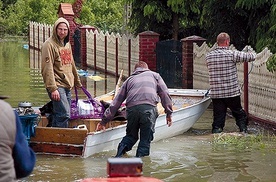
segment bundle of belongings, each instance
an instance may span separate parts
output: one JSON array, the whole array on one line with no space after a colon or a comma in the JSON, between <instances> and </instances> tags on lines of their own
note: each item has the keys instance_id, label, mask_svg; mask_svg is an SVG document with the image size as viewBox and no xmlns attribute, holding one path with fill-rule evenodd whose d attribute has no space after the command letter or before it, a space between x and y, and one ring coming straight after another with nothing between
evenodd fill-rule
<instances>
[{"instance_id":1,"label":"bundle of belongings","mask_svg":"<svg viewBox=\"0 0 276 182\"><path fill-rule=\"evenodd\" d=\"M47 118L48 122L47 127L52 127L52 116L53 106L52 101L47 102L45 105L40 108L39 108L41 116L45 116ZM125 121L126 119L126 109L125 107L121 107L116 113L113 118L112 120L121 121ZM110 103L106 102L102 100L100 101L104 108L104 111L109 107Z\"/></svg>"},{"instance_id":2,"label":"bundle of belongings","mask_svg":"<svg viewBox=\"0 0 276 182\"><path fill-rule=\"evenodd\" d=\"M52 125L52 116L53 106L52 101L49 101L49 102L45 104L45 105L40 108L39 108L41 116L45 116L47 118L48 122L47 127L51 127Z\"/></svg>"},{"instance_id":3,"label":"bundle of belongings","mask_svg":"<svg viewBox=\"0 0 276 182\"><path fill-rule=\"evenodd\" d=\"M127 120L126 119L126 108L125 106L121 106L118 110L114 116L112 120L123 121ZM101 102L104 108L104 110L108 108L110 104L111 103L106 102L102 100L99 102Z\"/></svg>"}]
</instances>

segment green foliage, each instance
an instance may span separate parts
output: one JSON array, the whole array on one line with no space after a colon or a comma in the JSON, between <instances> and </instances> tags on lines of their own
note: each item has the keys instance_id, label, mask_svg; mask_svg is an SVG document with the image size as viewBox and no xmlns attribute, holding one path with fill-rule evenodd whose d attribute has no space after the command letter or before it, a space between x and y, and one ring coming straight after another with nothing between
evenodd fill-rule
<instances>
[{"instance_id":1,"label":"green foliage","mask_svg":"<svg viewBox=\"0 0 276 182\"><path fill-rule=\"evenodd\" d=\"M266 63L267 68L271 73L272 71L272 73L276 71L276 54L274 54L270 56Z\"/></svg>"},{"instance_id":2,"label":"green foliage","mask_svg":"<svg viewBox=\"0 0 276 182\"><path fill-rule=\"evenodd\" d=\"M197 35L207 39L207 43L214 43L218 34L223 31L228 33L231 37L231 43L238 49L242 49L244 46L249 45L259 52L267 46L271 52L276 52L276 5L275 0L183 0L90 0L84 0L80 16L76 21L81 24L94 26L104 31L113 32L124 33L127 28L130 32L137 35L138 33L149 30L160 34L160 40L171 39L181 39L193 35ZM14 35L27 35L29 21L51 24L57 19L57 13L60 2L73 3L77 0L2 0L0 3L0 33L5 32ZM132 13L129 21L124 22L124 9L126 4L131 4L132 8ZM126 28L126 22L129 22Z\"/></svg>"},{"instance_id":3,"label":"green foliage","mask_svg":"<svg viewBox=\"0 0 276 182\"><path fill-rule=\"evenodd\" d=\"M133 0L128 0L126 1L132 4L132 14L130 19L129 26L131 27L132 33L137 34L144 31L149 30L159 33L161 40L168 39L176 38L177 36L183 38L192 34L194 35L201 31L198 26L200 9L202 0L170 0L166 1L154 0L147 1Z\"/></svg>"},{"instance_id":4,"label":"green foliage","mask_svg":"<svg viewBox=\"0 0 276 182\"><path fill-rule=\"evenodd\" d=\"M161 1L157 1L159 0L155 1L150 1L144 6L143 11L144 16L148 16L150 17L152 16L156 18L157 22L163 23L163 22L167 20L171 20L172 17L168 7L166 4Z\"/></svg>"},{"instance_id":5,"label":"green foliage","mask_svg":"<svg viewBox=\"0 0 276 182\"><path fill-rule=\"evenodd\" d=\"M271 0L237 0L237 6L242 7L243 7L249 10L254 8L256 6L261 6L267 3L271 2Z\"/></svg>"},{"instance_id":6,"label":"green foliage","mask_svg":"<svg viewBox=\"0 0 276 182\"><path fill-rule=\"evenodd\" d=\"M1 8L0 6L0 8L4 10L5 9L10 5L15 3L17 0L1 0L2 6Z\"/></svg>"},{"instance_id":7,"label":"green foliage","mask_svg":"<svg viewBox=\"0 0 276 182\"><path fill-rule=\"evenodd\" d=\"M218 0L206 0L203 6L200 22L201 28L205 30L202 36L212 43L215 43L217 35L221 32L226 32L230 35L231 39L231 43L234 44L237 49L242 49L248 42L248 38L250 30L245 22L249 21L248 20L248 11L236 6L236 2L232 0L216 1Z\"/></svg>"},{"instance_id":8,"label":"green foliage","mask_svg":"<svg viewBox=\"0 0 276 182\"><path fill-rule=\"evenodd\" d=\"M17 0L17 2L13 4L8 5L7 9L5 11L2 16L3 18L3 24L5 24L7 28L6 27L6 32L9 32L9 34L14 35L26 35L28 32L28 27L29 21L34 21L42 23L53 24L54 22L57 18L57 13L60 2L61 3L66 1L64 0ZM68 0L65 2L74 2L74 0Z\"/></svg>"},{"instance_id":9,"label":"green foliage","mask_svg":"<svg viewBox=\"0 0 276 182\"><path fill-rule=\"evenodd\" d=\"M248 25L250 31L247 33L249 34L248 43L249 44L253 45L257 51L260 51L267 47L273 52L276 52L276 41L274 37L276 36L276 7L275 0L237 0L236 6L242 8L243 8L248 11L248 20L247 27Z\"/></svg>"},{"instance_id":10,"label":"green foliage","mask_svg":"<svg viewBox=\"0 0 276 182\"><path fill-rule=\"evenodd\" d=\"M58 17L58 10L60 3L64 3L64 2L73 4L76 0L18 0L14 3L8 2L5 4L7 7L3 13L1 11L0 20L0 24L7 26L5 31L13 35L27 35L28 31L28 27L29 21L33 21L41 23L53 24ZM84 24L95 26L105 31L113 31L118 32L122 31L123 26L124 0L85 0L80 15L81 16L77 19L77 23ZM2 6L1 1L0 6L0 11Z\"/></svg>"},{"instance_id":11,"label":"green foliage","mask_svg":"<svg viewBox=\"0 0 276 182\"><path fill-rule=\"evenodd\" d=\"M105 32L107 31L110 32L119 32L119 33L123 31L123 25L124 5L123 0L100 0L102 1L96 0L86 0L83 5L82 10L82 11L78 20L81 24L85 24L94 26L100 29Z\"/></svg>"}]
</instances>

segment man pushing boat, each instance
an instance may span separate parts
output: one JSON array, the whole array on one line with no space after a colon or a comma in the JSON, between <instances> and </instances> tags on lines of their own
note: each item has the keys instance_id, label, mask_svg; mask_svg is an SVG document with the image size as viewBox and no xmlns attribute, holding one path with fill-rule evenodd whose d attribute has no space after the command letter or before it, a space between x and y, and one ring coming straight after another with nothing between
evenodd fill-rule
<instances>
[{"instance_id":1,"label":"man pushing boat","mask_svg":"<svg viewBox=\"0 0 276 182\"><path fill-rule=\"evenodd\" d=\"M128 150L129 152L138 140L139 136L138 135L140 130L140 139L136 153L136 157L141 157L150 155L150 144L154 137L155 127L155 123L158 116L157 105L160 99L166 114L167 125L170 127L172 125L172 121L171 116L173 111L172 108L172 101L167 87L161 76L157 73L149 70L148 66L144 61L139 61L136 65L133 73L123 84L118 93L110 105L105 111L101 122L97 126L96 131L105 130L105 125L112 120L115 114L120 107L122 103L126 100L127 116L127 123L126 134L121 141L118 146L117 153L115 157L122 157Z\"/></svg>"}]
</instances>

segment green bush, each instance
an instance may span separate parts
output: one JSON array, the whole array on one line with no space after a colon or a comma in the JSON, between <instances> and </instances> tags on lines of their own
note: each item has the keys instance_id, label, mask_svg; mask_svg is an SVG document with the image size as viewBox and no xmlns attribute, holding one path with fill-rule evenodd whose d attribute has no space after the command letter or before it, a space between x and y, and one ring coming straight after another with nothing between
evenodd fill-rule
<instances>
[{"instance_id":1,"label":"green bush","mask_svg":"<svg viewBox=\"0 0 276 182\"><path fill-rule=\"evenodd\" d=\"M267 69L270 71L268 72L272 72L276 71L276 54L272 54L274 55L271 55L268 59L266 63Z\"/></svg>"}]
</instances>

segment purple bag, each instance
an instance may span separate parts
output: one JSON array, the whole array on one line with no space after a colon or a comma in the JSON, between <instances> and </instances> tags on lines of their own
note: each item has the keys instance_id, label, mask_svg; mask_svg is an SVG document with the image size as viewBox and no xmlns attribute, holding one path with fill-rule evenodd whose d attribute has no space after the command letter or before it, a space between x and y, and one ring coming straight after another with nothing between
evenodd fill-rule
<instances>
[{"instance_id":1,"label":"purple bag","mask_svg":"<svg viewBox=\"0 0 276 182\"><path fill-rule=\"evenodd\" d=\"M81 87L83 91L87 97L87 99L79 99L76 87L75 86L75 91L76 99L71 101L71 119L91 119L102 118L102 117L104 110L102 103L92 97L90 93L83 87Z\"/></svg>"}]
</instances>

